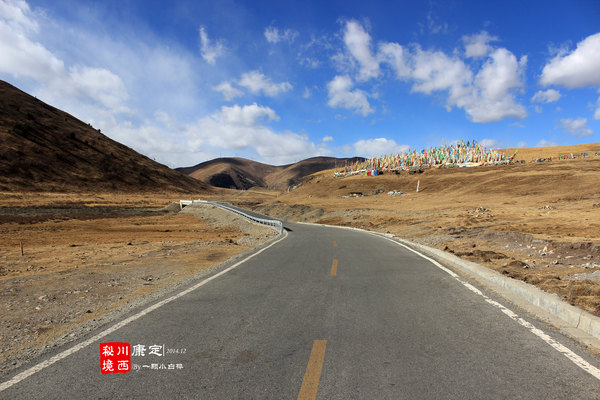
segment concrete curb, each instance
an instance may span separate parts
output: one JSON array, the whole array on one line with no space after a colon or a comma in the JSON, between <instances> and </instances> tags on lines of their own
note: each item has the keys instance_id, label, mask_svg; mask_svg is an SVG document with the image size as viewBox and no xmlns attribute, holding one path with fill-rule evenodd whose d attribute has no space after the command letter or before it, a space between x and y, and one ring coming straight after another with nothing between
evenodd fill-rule
<instances>
[{"instance_id":1,"label":"concrete curb","mask_svg":"<svg viewBox=\"0 0 600 400\"><path fill-rule=\"evenodd\" d=\"M472 276L483 284L494 286L507 290L529 303L560 319L572 327L580 330L600 340L600 318L563 301L558 295L548 293L524 282L507 277L495 271L475 263L461 259L456 256L437 249L403 239L395 237L393 239L408 246L434 257Z\"/></svg>"},{"instance_id":2,"label":"concrete curb","mask_svg":"<svg viewBox=\"0 0 600 400\"><path fill-rule=\"evenodd\" d=\"M504 276L496 271L473 262L467 261L449 253L388 234L350 227L298 222L302 224L316 225L353 230L388 238L433 258L460 271L485 286L499 293L512 302L543 319L555 325L563 332L587 345L600 349L600 318L563 301L559 296L545 292L530 284Z\"/></svg>"}]
</instances>

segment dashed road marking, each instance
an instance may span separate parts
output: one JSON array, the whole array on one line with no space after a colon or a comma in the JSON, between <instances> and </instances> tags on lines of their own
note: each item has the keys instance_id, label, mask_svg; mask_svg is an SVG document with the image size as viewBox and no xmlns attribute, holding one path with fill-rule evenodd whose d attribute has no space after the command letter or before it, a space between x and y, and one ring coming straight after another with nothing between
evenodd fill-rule
<instances>
[{"instance_id":1,"label":"dashed road marking","mask_svg":"<svg viewBox=\"0 0 600 400\"><path fill-rule=\"evenodd\" d=\"M312 349L308 364L305 373L298 398L298 400L312 400L316 399L325 355L327 340L315 340Z\"/></svg>"},{"instance_id":2,"label":"dashed road marking","mask_svg":"<svg viewBox=\"0 0 600 400\"><path fill-rule=\"evenodd\" d=\"M333 259L332 265L331 268L330 276L335 276L337 275L338 263L338 259Z\"/></svg>"}]
</instances>

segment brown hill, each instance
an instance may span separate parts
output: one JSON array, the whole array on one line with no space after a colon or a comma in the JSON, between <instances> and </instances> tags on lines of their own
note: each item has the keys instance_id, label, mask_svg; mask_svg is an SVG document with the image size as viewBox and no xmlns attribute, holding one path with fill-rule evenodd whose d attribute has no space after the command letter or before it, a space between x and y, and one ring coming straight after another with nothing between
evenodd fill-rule
<instances>
[{"instance_id":1,"label":"brown hill","mask_svg":"<svg viewBox=\"0 0 600 400\"><path fill-rule=\"evenodd\" d=\"M178 191L193 192L210 190L206 185L138 153L130 148L109 138L90 126L72 116L37 99L5 82L0 80L0 190L5 191L114 191Z\"/></svg>"},{"instance_id":2,"label":"brown hill","mask_svg":"<svg viewBox=\"0 0 600 400\"><path fill-rule=\"evenodd\" d=\"M177 168L177 170L197 179L214 186L244 190L254 187L259 187L283 190L304 177L320 171L342 166L347 162L352 163L362 158L313 157L293 164L274 166L253 161L242 158L220 158L204 162L192 167L182 168Z\"/></svg>"},{"instance_id":3,"label":"brown hill","mask_svg":"<svg viewBox=\"0 0 600 400\"><path fill-rule=\"evenodd\" d=\"M280 167L273 166L241 158L219 158L204 162L192 167L182 168L177 168L176 170L208 184L218 187L238 189L244 190L256 186L263 187L267 187L265 176L278 172Z\"/></svg>"}]
</instances>

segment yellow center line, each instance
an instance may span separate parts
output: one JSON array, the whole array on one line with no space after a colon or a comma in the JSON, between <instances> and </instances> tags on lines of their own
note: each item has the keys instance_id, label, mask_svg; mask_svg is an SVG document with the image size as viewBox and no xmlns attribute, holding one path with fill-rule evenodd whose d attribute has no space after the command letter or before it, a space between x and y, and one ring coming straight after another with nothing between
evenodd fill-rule
<instances>
[{"instance_id":1,"label":"yellow center line","mask_svg":"<svg viewBox=\"0 0 600 400\"><path fill-rule=\"evenodd\" d=\"M313 346L302 384L298 398L298 400L312 400L316 399L325 353L327 340L315 340Z\"/></svg>"},{"instance_id":2,"label":"yellow center line","mask_svg":"<svg viewBox=\"0 0 600 400\"><path fill-rule=\"evenodd\" d=\"M338 259L333 259L333 260L331 268L330 276L336 276L337 274L338 263Z\"/></svg>"},{"instance_id":3,"label":"yellow center line","mask_svg":"<svg viewBox=\"0 0 600 400\"><path fill-rule=\"evenodd\" d=\"M334 248L335 247L339 246L337 245L337 241L334 241L333 244Z\"/></svg>"}]
</instances>

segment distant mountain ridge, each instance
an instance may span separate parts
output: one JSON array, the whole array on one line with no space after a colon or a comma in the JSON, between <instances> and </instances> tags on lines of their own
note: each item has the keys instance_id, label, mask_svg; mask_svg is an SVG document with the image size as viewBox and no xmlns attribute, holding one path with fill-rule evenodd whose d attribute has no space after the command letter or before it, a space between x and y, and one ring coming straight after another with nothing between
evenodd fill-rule
<instances>
[{"instance_id":1,"label":"distant mountain ridge","mask_svg":"<svg viewBox=\"0 0 600 400\"><path fill-rule=\"evenodd\" d=\"M128 192L167 191L204 192L212 190L210 186L189 177L136 152L132 149L107 137L97 130L67 113L49 105L5 82L0 80L0 191L123 191Z\"/></svg>"},{"instance_id":2,"label":"distant mountain ridge","mask_svg":"<svg viewBox=\"0 0 600 400\"><path fill-rule=\"evenodd\" d=\"M214 186L244 190L255 187L283 190L297 182L302 178L313 173L342 166L364 159L360 157L346 158L322 157L313 157L296 163L279 166L270 165L242 158L219 158L201 163L192 167L177 168L176 170L186 174L203 182Z\"/></svg>"}]
</instances>

